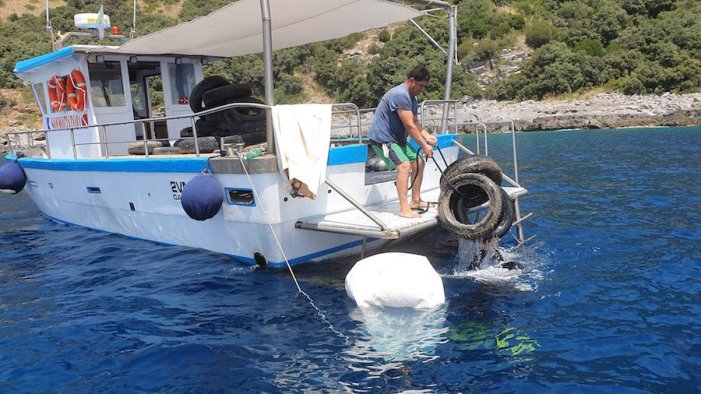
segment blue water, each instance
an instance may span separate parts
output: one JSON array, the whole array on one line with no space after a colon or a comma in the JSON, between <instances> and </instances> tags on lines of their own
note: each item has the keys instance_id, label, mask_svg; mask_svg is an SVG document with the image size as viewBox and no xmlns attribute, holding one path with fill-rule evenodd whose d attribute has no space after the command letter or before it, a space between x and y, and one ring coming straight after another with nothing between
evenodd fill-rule
<instances>
[{"instance_id":1,"label":"blue water","mask_svg":"<svg viewBox=\"0 0 701 394\"><path fill-rule=\"evenodd\" d=\"M521 199L522 212L536 212L525 226L526 236L537 235L524 249L515 248L512 235L504 237L504 253L527 266L523 274L488 267L474 274L457 269L465 258L460 242L441 229L396 250L425 254L443 277L448 304L428 314L357 309L344 291L343 280L355 261L351 258L295 268L300 285L317 309L299 292L288 272L257 270L213 253L151 243L53 222L41 216L26 194L0 196L0 392L300 392L307 391L395 392L414 389L429 392L662 392L691 393L701 389L701 127L529 133L518 134L520 178L531 194ZM490 154L507 155L510 135L497 135L490 142Z\"/></svg>"}]
</instances>

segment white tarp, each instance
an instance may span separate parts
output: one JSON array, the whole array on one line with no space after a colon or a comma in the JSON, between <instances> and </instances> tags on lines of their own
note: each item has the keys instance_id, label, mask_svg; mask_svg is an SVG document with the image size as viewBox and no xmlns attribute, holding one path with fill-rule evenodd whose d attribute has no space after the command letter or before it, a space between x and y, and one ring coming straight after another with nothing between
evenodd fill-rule
<instances>
[{"instance_id":1,"label":"white tarp","mask_svg":"<svg viewBox=\"0 0 701 394\"><path fill-rule=\"evenodd\" d=\"M319 188L325 179L330 138L332 106L328 104L298 104L296 105L277 105L272 107L272 113L276 144L278 163L280 170L286 172L291 184L301 196L315 199Z\"/></svg>"},{"instance_id":2,"label":"white tarp","mask_svg":"<svg viewBox=\"0 0 701 394\"><path fill-rule=\"evenodd\" d=\"M273 49L281 49L345 36L352 33L369 30L408 20L423 15L413 8L380 0L270 0ZM210 14L130 41L120 47L117 51L122 53L151 55L162 54L198 55L228 57L263 52L261 5L260 0L240 0Z\"/></svg>"}]
</instances>

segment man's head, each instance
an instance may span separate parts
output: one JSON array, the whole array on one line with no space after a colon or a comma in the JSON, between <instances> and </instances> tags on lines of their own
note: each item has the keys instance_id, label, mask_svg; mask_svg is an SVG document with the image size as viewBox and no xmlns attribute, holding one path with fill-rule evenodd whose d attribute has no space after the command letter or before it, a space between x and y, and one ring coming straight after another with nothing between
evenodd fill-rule
<instances>
[{"instance_id":1,"label":"man's head","mask_svg":"<svg viewBox=\"0 0 701 394\"><path fill-rule=\"evenodd\" d=\"M428 85L430 79L430 75L428 70L425 64L420 64L413 68L407 75L407 79L406 84L409 91L409 94L413 97L417 96L425 90Z\"/></svg>"}]
</instances>

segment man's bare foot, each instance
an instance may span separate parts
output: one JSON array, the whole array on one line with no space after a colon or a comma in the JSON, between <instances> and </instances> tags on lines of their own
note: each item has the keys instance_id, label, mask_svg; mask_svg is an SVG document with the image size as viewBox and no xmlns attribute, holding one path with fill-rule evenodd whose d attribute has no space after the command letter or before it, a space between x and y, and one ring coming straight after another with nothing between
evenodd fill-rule
<instances>
[{"instance_id":1,"label":"man's bare foot","mask_svg":"<svg viewBox=\"0 0 701 394\"><path fill-rule=\"evenodd\" d=\"M410 209L419 209L425 211L427 211L429 208L429 203L425 201L421 200L417 203L412 202L410 207L412 208Z\"/></svg>"},{"instance_id":2,"label":"man's bare foot","mask_svg":"<svg viewBox=\"0 0 701 394\"><path fill-rule=\"evenodd\" d=\"M421 215L414 211L410 209L407 211L400 211L399 215L400 217L411 218L420 218L421 216Z\"/></svg>"}]
</instances>

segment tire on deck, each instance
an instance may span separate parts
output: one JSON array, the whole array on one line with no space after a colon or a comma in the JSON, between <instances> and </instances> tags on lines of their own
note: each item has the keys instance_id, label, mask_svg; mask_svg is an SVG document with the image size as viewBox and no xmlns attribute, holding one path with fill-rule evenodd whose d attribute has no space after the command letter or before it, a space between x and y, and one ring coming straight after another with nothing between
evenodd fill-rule
<instances>
[{"instance_id":1,"label":"tire on deck","mask_svg":"<svg viewBox=\"0 0 701 394\"><path fill-rule=\"evenodd\" d=\"M138 141L134 141L129 143L127 147L129 155L145 155L144 143L143 139ZM156 140L148 140L146 142L148 153L152 154L154 149L162 147L169 146L168 141Z\"/></svg>"},{"instance_id":2,"label":"tire on deck","mask_svg":"<svg viewBox=\"0 0 701 394\"><path fill-rule=\"evenodd\" d=\"M199 153L211 153L220 148L218 139L209 135L204 137L198 137L197 142L199 149ZM182 153L195 153L195 143L194 138L191 137L187 138L182 138L178 140L174 143L174 147L179 147Z\"/></svg>"},{"instance_id":3,"label":"tire on deck","mask_svg":"<svg viewBox=\"0 0 701 394\"><path fill-rule=\"evenodd\" d=\"M233 102L232 100L247 98L251 96L252 90L248 84L235 84L231 85L224 85L205 91L202 96L204 107L209 109Z\"/></svg>"},{"instance_id":4,"label":"tire on deck","mask_svg":"<svg viewBox=\"0 0 701 394\"><path fill-rule=\"evenodd\" d=\"M203 104L203 94L207 91L219 87L231 84L228 80L221 76L211 76L205 78L197 84L195 85L190 94L189 100L189 104L191 109L195 113L199 112L205 109L202 104Z\"/></svg>"},{"instance_id":5,"label":"tire on deck","mask_svg":"<svg viewBox=\"0 0 701 394\"><path fill-rule=\"evenodd\" d=\"M473 240L479 239L492 234L498 225L502 214L502 195L499 187L487 176L474 173L465 173L451 178L452 187L447 187L441 191L438 203L438 214L441 224L449 231L462 238ZM482 201L487 202L486 212L479 221L472 223L467 219L467 211L471 208L482 205Z\"/></svg>"}]
</instances>

